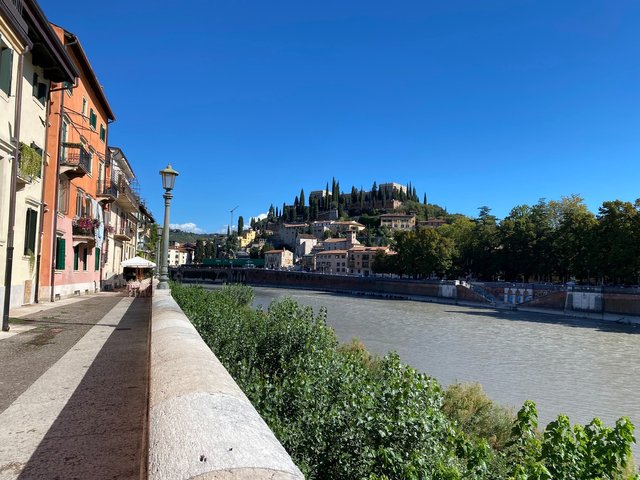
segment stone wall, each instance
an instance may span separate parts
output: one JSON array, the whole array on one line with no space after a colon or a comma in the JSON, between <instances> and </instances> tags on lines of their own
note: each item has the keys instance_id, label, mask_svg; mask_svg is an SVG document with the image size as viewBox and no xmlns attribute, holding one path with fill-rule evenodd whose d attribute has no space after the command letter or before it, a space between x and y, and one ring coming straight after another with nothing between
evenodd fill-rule
<instances>
[{"instance_id":1,"label":"stone wall","mask_svg":"<svg viewBox=\"0 0 640 480\"><path fill-rule=\"evenodd\" d=\"M199 335L167 290L156 290L153 299L151 334L148 478L153 479L257 479L292 480L305 478L241 390Z\"/></svg>"}]
</instances>

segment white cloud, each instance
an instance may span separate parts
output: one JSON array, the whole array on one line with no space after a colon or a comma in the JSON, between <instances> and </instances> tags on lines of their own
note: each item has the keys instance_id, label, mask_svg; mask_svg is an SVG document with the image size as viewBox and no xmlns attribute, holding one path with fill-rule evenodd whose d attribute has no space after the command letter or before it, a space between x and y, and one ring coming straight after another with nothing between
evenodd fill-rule
<instances>
[{"instance_id":1,"label":"white cloud","mask_svg":"<svg viewBox=\"0 0 640 480\"><path fill-rule=\"evenodd\" d=\"M253 217L256 221L266 219L268 215L267 213L260 213L260 214L254 217Z\"/></svg>"},{"instance_id":2,"label":"white cloud","mask_svg":"<svg viewBox=\"0 0 640 480\"><path fill-rule=\"evenodd\" d=\"M198 227L195 223L189 222L188 223L178 224L170 224L170 229L179 230L186 232L200 234L205 232L203 229Z\"/></svg>"}]
</instances>

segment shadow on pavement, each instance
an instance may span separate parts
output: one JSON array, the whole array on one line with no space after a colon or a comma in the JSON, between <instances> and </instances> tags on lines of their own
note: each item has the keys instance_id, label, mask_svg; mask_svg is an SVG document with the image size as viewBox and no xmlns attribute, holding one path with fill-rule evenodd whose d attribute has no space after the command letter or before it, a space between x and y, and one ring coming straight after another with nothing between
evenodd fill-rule
<instances>
[{"instance_id":1,"label":"shadow on pavement","mask_svg":"<svg viewBox=\"0 0 640 480\"><path fill-rule=\"evenodd\" d=\"M136 298L108 339L87 371L82 381L31 457L18 478L23 479L55 478L72 479L140 478L145 466L146 439L144 435L147 411L148 355L149 326L151 310L151 298Z\"/></svg>"}]
</instances>

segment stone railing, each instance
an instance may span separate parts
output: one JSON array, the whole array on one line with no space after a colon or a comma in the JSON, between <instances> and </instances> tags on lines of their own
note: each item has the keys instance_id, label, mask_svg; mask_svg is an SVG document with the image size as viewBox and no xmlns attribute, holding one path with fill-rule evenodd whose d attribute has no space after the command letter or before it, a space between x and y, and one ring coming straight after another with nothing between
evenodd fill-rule
<instances>
[{"instance_id":1,"label":"stone railing","mask_svg":"<svg viewBox=\"0 0 640 480\"><path fill-rule=\"evenodd\" d=\"M151 332L148 477L152 479L258 479L291 480L304 478L280 443L229 374L204 342L167 290L154 291Z\"/></svg>"}]
</instances>

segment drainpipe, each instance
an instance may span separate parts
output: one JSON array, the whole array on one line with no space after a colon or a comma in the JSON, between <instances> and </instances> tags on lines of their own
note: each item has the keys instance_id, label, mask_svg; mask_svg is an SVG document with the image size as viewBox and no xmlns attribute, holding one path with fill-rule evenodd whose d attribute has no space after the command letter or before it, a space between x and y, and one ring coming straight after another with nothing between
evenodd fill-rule
<instances>
[{"instance_id":1,"label":"drainpipe","mask_svg":"<svg viewBox=\"0 0 640 480\"><path fill-rule=\"evenodd\" d=\"M102 291L104 287L103 269L105 262L104 252L104 248L105 241L108 246L108 234L105 228L103 239L103 244L99 247L101 248L100 255L100 266L99 270L100 280L100 291ZM114 122L107 118L107 125L105 137L105 160L109 159L109 183L111 183L111 170L113 167L109 155L108 139L109 137L109 125ZM106 186L107 174L107 169L105 164L105 169L103 181ZM105 212L106 204L102 206L103 210L103 222L106 217ZM109 253L107 250L107 254Z\"/></svg>"},{"instance_id":2,"label":"drainpipe","mask_svg":"<svg viewBox=\"0 0 640 480\"><path fill-rule=\"evenodd\" d=\"M42 199L40 211L38 239L39 237L38 250L36 264L35 293L34 302L39 304L40 274L42 250L42 245L44 238L44 214L48 211L46 203L44 202L45 196L47 173L48 168L45 168L45 160L47 156L48 148L48 129L51 110L51 89L49 89L47 106L45 118L45 139L43 151L42 180L41 199ZM51 256L55 255L52 251ZM55 210L52 214L55 215Z\"/></svg>"},{"instance_id":3,"label":"drainpipe","mask_svg":"<svg viewBox=\"0 0 640 480\"><path fill-rule=\"evenodd\" d=\"M60 184L59 179L60 161L62 153L62 138L63 124L64 102L65 95L62 87L51 91L60 91L59 123L58 138L58 150L56 158L55 172L54 207L52 211L51 259L50 278L50 302L54 302L55 298L55 268L57 260L57 251L56 247L57 233L57 226L59 203L59 192Z\"/></svg>"},{"instance_id":4,"label":"drainpipe","mask_svg":"<svg viewBox=\"0 0 640 480\"><path fill-rule=\"evenodd\" d=\"M11 290L14 244L15 212L16 206L16 194L17 172L19 157L20 131L20 127L22 104L22 94L24 62L25 55L30 51L30 47L26 47L19 57L17 77L14 123L14 134L12 140L14 143L14 156L11 167L10 188L10 195L7 240L7 247L5 269L5 291L3 308L2 331L9 331L9 314Z\"/></svg>"}]
</instances>

